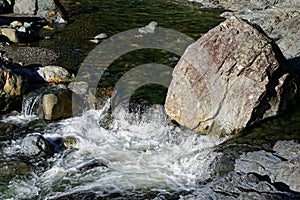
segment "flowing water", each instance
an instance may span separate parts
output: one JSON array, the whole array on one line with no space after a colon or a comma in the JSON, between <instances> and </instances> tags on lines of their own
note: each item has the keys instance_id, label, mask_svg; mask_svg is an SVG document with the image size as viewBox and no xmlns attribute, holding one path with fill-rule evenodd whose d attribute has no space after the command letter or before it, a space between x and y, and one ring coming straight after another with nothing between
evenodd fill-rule
<instances>
[{"instance_id":1,"label":"flowing water","mask_svg":"<svg viewBox=\"0 0 300 200\"><path fill-rule=\"evenodd\" d=\"M93 195L93 198L101 197L110 199L114 197L133 198L145 198L148 194L149 197L175 195L180 192L185 193L192 192L197 189L198 182L203 181L210 178L211 168L211 163L218 153L212 152L212 148L222 141L212 138L198 135L177 127L168 125L169 120L161 106L153 106L146 109L143 113L129 113L121 108L115 111L109 123L104 125L100 123L107 114L108 104L101 110L90 110L80 116L47 125L42 134L49 139L53 139L61 137L72 136L78 140L74 148L57 153L47 161L48 166L25 177L16 177L12 179L4 192L0 195L1 199L5 198L22 199L58 199L66 196L79 198L78 194ZM13 145L9 145L1 151L7 155L19 152L20 147L17 140Z\"/></svg>"}]
</instances>

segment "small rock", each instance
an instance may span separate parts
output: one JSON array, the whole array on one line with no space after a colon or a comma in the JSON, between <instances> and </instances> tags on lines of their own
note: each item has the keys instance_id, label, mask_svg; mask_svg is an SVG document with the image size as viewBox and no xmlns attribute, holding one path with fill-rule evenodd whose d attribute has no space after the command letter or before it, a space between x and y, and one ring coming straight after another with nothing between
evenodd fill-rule
<instances>
[{"instance_id":1,"label":"small rock","mask_svg":"<svg viewBox=\"0 0 300 200\"><path fill-rule=\"evenodd\" d=\"M42 135L38 134L30 134L23 138L21 145L21 151L25 156L30 158L32 159L36 159L45 158L51 156L53 153L53 149L51 145Z\"/></svg>"},{"instance_id":2,"label":"small rock","mask_svg":"<svg viewBox=\"0 0 300 200\"><path fill-rule=\"evenodd\" d=\"M18 34L17 36L17 31L15 29L11 28L1 28L1 31L2 35L7 36L5 37L9 38L10 41L14 43L18 43L19 41Z\"/></svg>"},{"instance_id":3,"label":"small rock","mask_svg":"<svg viewBox=\"0 0 300 200\"><path fill-rule=\"evenodd\" d=\"M97 35L93 38L96 39L104 39L108 37L106 33L102 33Z\"/></svg>"},{"instance_id":4,"label":"small rock","mask_svg":"<svg viewBox=\"0 0 300 200\"><path fill-rule=\"evenodd\" d=\"M45 94L42 99L42 107L43 113L38 116L42 117L47 120L53 120L64 119L69 117L72 116L72 100L71 95L69 91L64 89L59 89L49 94Z\"/></svg>"},{"instance_id":5,"label":"small rock","mask_svg":"<svg viewBox=\"0 0 300 200\"><path fill-rule=\"evenodd\" d=\"M154 33L155 31L155 29L158 24L157 22L153 21L151 22L146 26L138 29L138 32L141 33L145 34L150 33Z\"/></svg>"},{"instance_id":6,"label":"small rock","mask_svg":"<svg viewBox=\"0 0 300 200\"><path fill-rule=\"evenodd\" d=\"M82 95L87 93L88 85L88 83L81 81L77 82L71 82L68 86L69 89L77 94Z\"/></svg>"},{"instance_id":7,"label":"small rock","mask_svg":"<svg viewBox=\"0 0 300 200\"><path fill-rule=\"evenodd\" d=\"M63 139L63 144L65 148L74 148L78 142L78 139L76 137L72 136L68 136Z\"/></svg>"},{"instance_id":8,"label":"small rock","mask_svg":"<svg viewBox=\"0 0 300 200\"><path fill-rule=\"evenodd\" d=\"M40 67L37 72L45 81L51 83L55 83L70 82L72 79L72 75L65 69L61 67L57 66L46 66L44 67Z\"/></svg>"},{"instance_id":9,"label":"small rock","mask_svg":"<svg viewBox=\"0 0 300 200\"><path fill-rule=\"evenodd\" d=\"M20 27L23 25L22 22L16 21L11 22L10 24L13 28Z\"/></svg>"},{"instance_id":10,"label":"small rock","mask_svg":"<svg viewBox=\"0 0 300 200\"><path fill-rule=\"evenodd\" d=\"M17 28L18 32L26 33L26 28L24 26L20 26L22 27Z\"/></svg>"}]
</instances>

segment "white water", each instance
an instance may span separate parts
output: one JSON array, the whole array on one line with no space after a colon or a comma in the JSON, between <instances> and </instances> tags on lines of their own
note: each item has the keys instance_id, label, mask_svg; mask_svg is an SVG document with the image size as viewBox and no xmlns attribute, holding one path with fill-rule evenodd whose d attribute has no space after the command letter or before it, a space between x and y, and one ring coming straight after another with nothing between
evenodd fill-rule
<instances>
[{"instance_id":1,"label":"white water","mask_svg":"<svg viewBox=\"0 0 300 200\"><path fill-rule=\"evenodd\" d=\"M211 171L210 166L217 154L212 151L213 147L222 141L206 136L201 136L180 128L168 125L169 121L162 108L157 106L142 114L129 114L123 108L114 113L114 118L110 124L104 128L100 125L106 114L107 106L102 110L90 110L81 116L50 124L43 132L44 136L49 138L74 136L79 140L75 149L56 154L53 158L48 160L51 165L48 169L37 174L32 174L31 178L14 178L9 184L9 189L3 194L5 198L22 199L26 198L47 199L53 199L68 194L91 191L99 196L103 196L115 193L125 194L136 191L159 191L163 193L169 191L193 191L198 187L197 182L209 179ZM78 170L84 165L95 160L104 163L107 167L101 166L82 171Z\"/></svg>"}]
</instances>

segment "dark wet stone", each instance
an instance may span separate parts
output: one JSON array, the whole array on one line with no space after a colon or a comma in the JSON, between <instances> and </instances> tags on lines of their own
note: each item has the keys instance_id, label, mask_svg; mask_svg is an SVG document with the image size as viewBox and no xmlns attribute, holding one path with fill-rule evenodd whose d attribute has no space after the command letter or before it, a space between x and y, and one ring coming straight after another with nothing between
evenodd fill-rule
<instances>
[{"instance_id":1,"label":"dark wet stone","mask_svg":"<svg viewBox=\"0 0 300 200\"><path fill-rule=\"evenodd\" d=\"M50 143L50 142L45 139L42 135L38 134L32 134L23 138L21 145L21 151L24 156L29 158L30 159L38 159L50 157L53 153L53 148Z\"/></svg>"},{"instance_id":2,"label":"dark wet stone","mask_svg":"<svg viewBox=\"0 0 300 200\"><path fill-rule=\"evenodd\" d=\"M22 176L30 174L31 171L32 173L35 169L36 168L32 165L21 161L5 160L6 161L0 161L0 183L3 182L9 182L13 177L18 176Z\"/></svg>"}]
</instances>

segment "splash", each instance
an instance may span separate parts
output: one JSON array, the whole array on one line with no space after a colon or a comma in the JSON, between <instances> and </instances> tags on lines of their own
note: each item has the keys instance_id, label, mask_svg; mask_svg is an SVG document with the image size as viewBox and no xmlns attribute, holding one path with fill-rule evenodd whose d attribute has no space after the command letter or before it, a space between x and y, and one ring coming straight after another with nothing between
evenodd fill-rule
<instances>
[{"instance_id":1,"label":"splash","mask_svg":"<svg viewBox=\"0 0 300 200\"><path fill-rule=\"evenodd\" d=\"M31 179L21 180L17 178L10 182L11 194L18 198L56 199L60 197L77 195L84 193L91 193L96 197L109 197L114 194L119 194L132 196L141 192L146 193L153 192L160 193L168 193L172 191L193 191L198 187L197 183L209 178L212 172L211 164L218 153L213 153L213 147L222 141L212 137L198 135L176 126L169 125L170 120L166 115L162 106L155 106L144 108L139 111L129 113L126 109L120 107L113 113L109 113L109 103L101 110L89 110L81 116L50 124L46 127L43 133L45 137L61 137L72 136L77 138L77 143L74 149L68 149L57 154L48 161L50 166L47 170L34 174Z\"/></svg>"}]
</instances>

